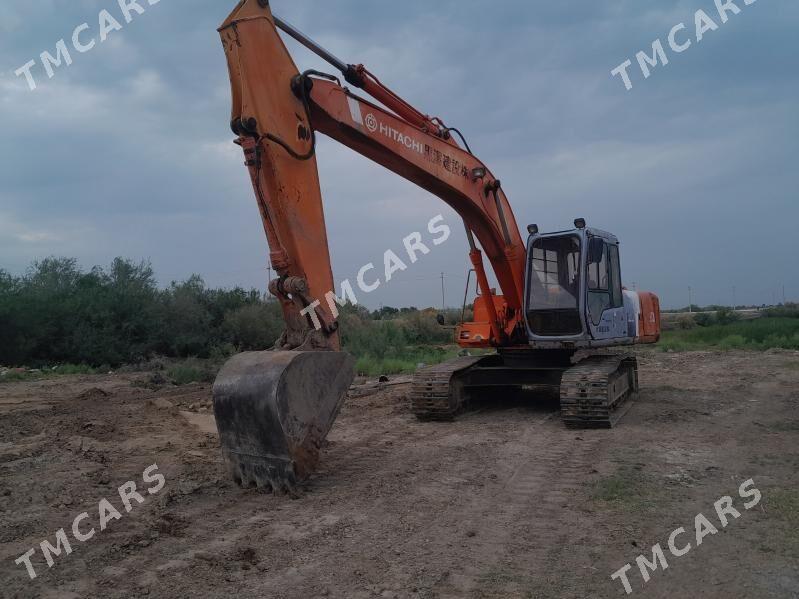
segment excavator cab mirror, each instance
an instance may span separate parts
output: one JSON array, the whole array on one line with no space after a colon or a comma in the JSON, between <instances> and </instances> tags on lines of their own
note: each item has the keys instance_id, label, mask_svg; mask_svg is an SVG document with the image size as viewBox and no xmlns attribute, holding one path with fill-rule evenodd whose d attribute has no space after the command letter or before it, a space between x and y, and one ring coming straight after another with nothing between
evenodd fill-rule
<instances>
[{"instance_id":1,"label":"excavator cab mirror","mask_svg":"<svg viewBox=\"0 0 799 599\"><path fill-rule=\"evenodd\" d=\"M439 313L436 318L437 322L440 326L444 326L446 324L446 320L444 314Z\"/></svg>"}]
</instances>

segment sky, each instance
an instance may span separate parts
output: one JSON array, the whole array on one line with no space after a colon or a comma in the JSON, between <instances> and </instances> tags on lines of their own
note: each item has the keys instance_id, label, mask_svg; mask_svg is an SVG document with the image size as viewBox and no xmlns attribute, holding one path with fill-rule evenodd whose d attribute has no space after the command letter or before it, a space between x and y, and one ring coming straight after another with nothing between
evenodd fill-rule
<instances>
[{"instance_id":1,"label":"sky","mask_svg":"<svg viewBox=\"0 0 799 599\"><path fill-rule=\"evenodd\" d=\"M520 226L536 222L543 231L569 229L577 216L621 239L623 280L627 286L657 292L664 307L687 306L689 286L696 304L768 304L782 299L799 300L799 269L794 238L799 213L797 28L799 4L788 0L736 1L741 13L728 12L723 24L713 0L507 1L271 0L272 10L349 63L363 63L412 104L462 130L475 154L501 179ZM198 273L212 286L266 288L268 251L246 169L229 128L230 99L227 66L216 29L236 4L235 0L139 0L144 12L126 23L117 0L7 0L0 5L0 122L3 128L0 168L0 268L19 275L35 260L52 255L74 257L85 267L109 264L115 256L150 260L162 285ZM452 229L452 237L371 294L358 296L365 306L441 306L441 272L445 273L445 304L461 305L469 266L468 247L459 218L443 202L331 140L321 138L318 159L335 278L353 280L363 264L382 264L386 249L402 254L402 240L440 213ZM63 38L71 51L72 65L62 64L49 80L39 57ZM635 55L660 39L669 62L652 69L645 80ZM291 41L290 50L301 69L331 67ZM100 41L99 13L104 9L123 26ZM700 8L714 21L698 42L694 18ZM629 58L632 90L610 72ZM680 54L669 48L668 33L681 22L677 43L693 42ZM85 21L80 43L96 45L82 54L72 47L72 32ZM32 59L36 90L14 72Z\"/></svg>"}]
</instances>

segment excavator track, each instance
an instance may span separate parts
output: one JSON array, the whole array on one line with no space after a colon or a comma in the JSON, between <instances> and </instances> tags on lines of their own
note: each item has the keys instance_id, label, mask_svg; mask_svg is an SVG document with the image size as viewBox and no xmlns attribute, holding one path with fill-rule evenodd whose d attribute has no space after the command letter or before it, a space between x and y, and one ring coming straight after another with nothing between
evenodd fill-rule
<instances>
[{"instance_id":1,"label":"excavator track","mask_svg":"<svg viewBox=\"0 0 799 599\"><path fill-rule=\"evenodd\" d=\"M410 396L412 410L419 420L452 420L463 407L466 397L463 386L459 379L461 375L481 361L484 357L460 357L438 365L424 368L417 371L413 380Z\"/></svg>"},{"instance_id":2,"label":"excavator track","mask_svg":"<svg viewBox=\"0 0 799 599\"><path fill-rule=\"evenodd\" d=\"M560 401L562 419L568 428L612 428L630 408L638 393L638 367L636 358L628 355L596 355L587 358L565 371L561 380Z\"/></svg>"}]
</instances>

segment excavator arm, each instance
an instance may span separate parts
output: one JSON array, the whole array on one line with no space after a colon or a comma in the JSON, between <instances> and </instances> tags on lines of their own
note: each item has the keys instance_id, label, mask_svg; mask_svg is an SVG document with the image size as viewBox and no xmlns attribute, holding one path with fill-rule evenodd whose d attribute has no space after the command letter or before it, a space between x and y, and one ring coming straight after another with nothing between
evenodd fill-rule
<instances>
[{"instance_id":1,"label":"excavator arm","mask_svg":"<svg viewBox=\"0 0 799 599\"><path fill-rule=\"evenodd\" d=\"M386 87L363 66L346 65L271 13L267 1L243 0L220 29L231 77L233 104L232 125L245 154L271 251L270 258L278 277L269 288L283 302L287 331L280 346L286 349L339 349L335 311L323 300L334 289L315 154L316 133L322 133L434 194L453 208L464 221L470 245L470 255L490 317L485 346L507 345L521 320L524 283L525 245L500 182L476 156L457 145L441 119L427 117ZM337 77L313 71L300 74L277 30L282 29L336 67L347 82L378 100L385 108L351 92ZM476 239L484 250L498 281L503 296L493 298Z\"/></svg>"},{"instance_id":2,"label":"excavator arm","mask_svg":"<svg viewBox=\"0 0 799 599\"><path fill-rule=\"evenodd\" d=\"M290 489L314 470L324 439L336 417L353 377L352 357L340 351L336 303L324 301L335 291L315 154L317 133L325 134L442 199L463 218L487 322L474 323L480 334L471 336L470 346L510 346L522 328L525 246L500 181L469 150L458 145L441 119L428 117L392 92L364 67L344 64L287 24L272 16L268 0L242 0L219 30L227 58L233 102L231 126L243 151L270 249L270 261L278 276L268 287L282 304L286 329L273 351L244 353L234 357L221 369L214 386L214 409L225 458L236 481L274 489ZM282 29L333 65L350 85L375 99L375 103L353 93L334 75L311 71L300 74L277 30ZM503 295L495 295L490 287L478 241L495 272Z\"/></svg>"}]
</instances>

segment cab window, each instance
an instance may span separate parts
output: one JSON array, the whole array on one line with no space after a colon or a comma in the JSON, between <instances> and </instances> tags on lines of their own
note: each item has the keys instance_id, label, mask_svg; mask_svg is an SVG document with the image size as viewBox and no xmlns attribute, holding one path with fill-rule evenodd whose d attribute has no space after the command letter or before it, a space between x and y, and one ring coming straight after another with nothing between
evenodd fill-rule
<instances>
[{"instance_id":1,"label":"cab window","mask_svg":"<svg viewBox=\"0 0 799 599\"><path fill-rule=\"evenodd\" d=\"M579 293L579 269L580 245L577 237L565 237L540 239L535 242L532 249L532 266L530 284L530 296L528 302L529 308L535 310L558 309L577 309Z\"/></svg>"},{"instance_id":2,"label":"cab window","mask_svg":"<svg viewBox=\"0 0 799 599\"><path fill-rule=\"evenodd\" d=\"M593 291L609 291L608 262L608 256L607 245L602 239L596 238L592 238L590 242L588 271L589 289Z\"/></svg>"},{"instance_id":3,"label":"cab window","mask_svg":"<svg viewBox=\"0 0 799 599\"><path fill-rule=\"evenodd\" d=\"M592 321L595 326L599 324L605 310L622 307L623 303L618 246L614 244L610 244L598 237L592 237L589 242L588 264L587 268L588 280L588 309Z\"/></svg>"},{"instance_id":4,"label":"cab window","mask_svg":"<svg viewBox=\"0 0 799 599\"><path fill-rule=\"evenodd\" d=\"M583 332L583 325L580 311L581 274L583 270L581 266L582 252L580 238L572 234L563 236L540 238L534 241L530 249L527 282L529 290L526 305L527 320L531 330L534 334L542 336L566 336L577 335Z\"/></svg>"},{"instance_id":5,"label":"cab window","mask_svg":"<svg viewBox=\"0 0 799 599\"><path fill-rule=\"evenodd\" d=\"M623 307L623 296L620 270L619 249L617 245L608 245L610 286L611 296L611 305L614 309Z\"/></svg>"}]
</instances>

